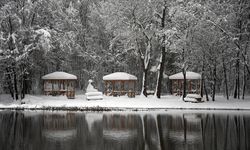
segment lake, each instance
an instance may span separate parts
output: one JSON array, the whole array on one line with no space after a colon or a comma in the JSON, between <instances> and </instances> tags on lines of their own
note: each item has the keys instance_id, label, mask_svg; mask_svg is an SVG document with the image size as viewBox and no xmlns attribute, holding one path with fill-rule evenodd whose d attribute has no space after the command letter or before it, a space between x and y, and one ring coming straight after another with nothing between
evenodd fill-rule
<instances>
[{"instance_id":1,"label":"lake","mask_svg":"<svg viewBox=\"0 0 250 150\"><path fill-rule=\"evenodd\" d=\"M169 110L171 111L153 112L76 112L28 111L0 111L0 150L81 150L171 150L250 150L250 112L246 111L185 111Z\"/></svg>"}]
</instances>

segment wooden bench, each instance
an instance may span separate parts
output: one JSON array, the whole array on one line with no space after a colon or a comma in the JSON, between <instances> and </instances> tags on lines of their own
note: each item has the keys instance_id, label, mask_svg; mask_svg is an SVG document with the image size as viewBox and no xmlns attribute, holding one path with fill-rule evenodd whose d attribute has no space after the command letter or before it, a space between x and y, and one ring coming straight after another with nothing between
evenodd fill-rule
<instances>
[{"instance_id":1,"label":"wooden bench","mask_svg":"<svg viewBox=\"0 0 250 150\"><path fill-rule=\"evenodd\" d=\"M184 99L185 102L193 102L194 103L203 102L202 99L202 97L200 95L196 94L187 94L187 95Z\"/></svg>"}]
</instances>

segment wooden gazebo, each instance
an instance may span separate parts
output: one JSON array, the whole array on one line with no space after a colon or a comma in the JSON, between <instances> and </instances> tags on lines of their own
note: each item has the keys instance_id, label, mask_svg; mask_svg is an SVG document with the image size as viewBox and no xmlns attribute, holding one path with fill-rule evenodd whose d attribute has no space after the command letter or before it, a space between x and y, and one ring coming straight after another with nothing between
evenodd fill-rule
<instances>
[{"instance_id":1,"label":"wooden gazebo","mask_svg":"<svg viewBox=\"0 0 250 150\"><path fill-rule=\"evenodd\" d=\"M110 96L119 96L126 95L126 94L130 97L135 97L135 93L137 77L133 75L123 72L116 72L111 74L110 74L103 77L103 78L105 85L105 89L104 94Z\"/></svg>"},{"instance_id":2,"label":"wooden gazebo","mask_svg":"<svg viewBox=\"0 0 250 150\"><path fill-rule=\"evenodd\" d=\"M201 92L201 75L198 73L187 71L186 74L186 81L187 85L186 89L187 94L192 94L190 93L196 94L200 94ZM183 73L182 72L169 76L169 78L171 81L171 93L174 95L182 95L183 90L184 78Z\"/></svg>"},{"instance_id":3,"label":"wooden gazebo","mask_svg":"<svg viewBox=\"0 0 250 150\"><path fill-rule=\"evenodd\" d=\"M75 83L77 79L78 78L74 75L64 72L54 72L49 74L48 74L42 77L42 78L44 81L44 94L47 95L51 95L55 96L58 95L65 95L70 99L74 99L75 97Z\"/></svg>"}]
</instances>

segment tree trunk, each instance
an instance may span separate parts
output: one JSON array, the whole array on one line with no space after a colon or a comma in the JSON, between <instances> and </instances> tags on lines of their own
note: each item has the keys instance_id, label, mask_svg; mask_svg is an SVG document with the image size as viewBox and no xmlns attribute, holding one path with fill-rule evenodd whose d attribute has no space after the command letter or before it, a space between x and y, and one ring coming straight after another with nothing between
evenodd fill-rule
<instances>
[{"instance_id":1,"label":"tree trunk","mask_svg":"<svg viewBox=\"0 0 250 150\"><path fill-rule=\"evenodd\" d=\"M242 16L243 8L244 4L244 0L239 0L238 2L240 7L239 8L238 12L236 13L237 21L236 28L237 28L239 32L237 33L238 35L239 40L238 45L237 54L236 59L237 57L236 66L236 82L235 89L234 98L236 98L240 99L240 54L242 50L242 46L241 43L243 38L242 37L243 26L241 25L243 24L242 19L243 19Z\"/></svg>"},{"instance_id":2,"label":"tree trunk","mask_svg":"<svg viewBox=\"0 0 250 150\"><path fill-rule=\"evenodd\" d=\"M202 77L201 82L200 89L201 87L200 94L202 98L203 96L204 82L204 76L205 66L204 65L205 55L203 55L202 68L201 79Z\"/></svg>"},{"instance_id":3,"label":"tree trunk","mask_svg":"<svg viewBox=\"0 0 250 150\"><path fill-rule=\"evenodd\" d=\"M184 102L184 98L186 97L186 68L185 55L185 51L186 50L182 49L182 58L183 64L182 68L183 78L184 76L183 81L183 88L182 99Z\"/></svg>"},{"instance_id":4,"label":"tree trunk","mask_svg":"<svg viewBox=\"0 0 250 150\"><path fill-rule=\"evenodd\" d=\"M229 95L228 88L227 75L226 66L225 65L224 58L222 59L223 63L222 61L223 67L224 79L225 89L227 100L229 100Z\"/></svg>"},{"instance_id":5,"label":"tree trunk","mask_svg":"<svg viewBox=\"0 0 250 150\"><path fill-rule=\"evenodd\" d=\"M10 93L12 98L14 99L14 97L13 86L11 77L10 73L9 68L6 68L7 76L7 80L6 78L9 90Z\"/></svg>"},{"instance_id":6,"label":"tree trunk","mask_svg":"<svg viewBox=\"0 0 250 150\"><path fill-rule=\"evenodd\" d=\"M141 30L145 40L146 46L146 48L143 54L142 49L142 48L140 44L137 39L137 38L135 39L137 47L137 50L142 64L141 65L143 72L143 76L142 87L141 96L142 94L147 97L147 82L148 70L151 58L152 44L151 42L152 38L153 37L148 36L144 31L145 29L140 25L138 25L134 12L133 11L132 17L133 15L134 23L140 30Z\"/></svg>"},{"instance_id":7,"label":"tree trunk","mask_svg":"<svg viewBox=\"0 0 250 150\"><path fill-rule=\"evenodd\" d=\"M166 57L165 46L162 47L162 51L161 55L162 55L161 57L160 70L159 70L157 83L156 94L157 98L160 98L162 89L162 84L164 69L165 59Z\"/></svg>"},{"instance_id":8,"label":"tree trunk","mask_svg":"<svg viewBox=\"0 0 250 150\"><path fill-rule=\"evenodd\" d=\"M14 88L15 100L18 100L19 99L18 88L18 84L17 86L18 82L17 84L16 70L14 68L13 71L13 80Z\"/></svg>"},{"instance_id":9,"label":"tree trunk","mask_svg":"<svg viewBox=\"0 0 250 150\"><path fill-rule=\"evenodd\" d=\"M216 71L217 67L216 69L216 63L214 64L213 77L213 84L212 97L212 101L215 101L216 85Z\"/></svg>"},{"instance_id":10,"label":"tree trunk","mask_svg":"<svg viewBox=\"0 0 250 150\"><path fill-rule=\"evenodd\" d=\"M203 74L202 72L201 77L202 77L200 85L200 95L203 99L204 93L203 94L204 89L204 84L203 86L204 82L204 79Z\"/></svg>"},{"instance_id":11,"label":"tree trunk","mask_svg":"<svg viewBox=\"0 0 250 150\"><path fill-rule=\"evenodd\" d=\"M24 99L25 98L25 94L27 94L27 86L28 88L27 81L27 77L25 73L22 78L22 85L20 91L21 89L21 99Z\"/></svg>"},{"instance_id":12,"label":"tree trunk","mask_svg":"<svg viewBox=\"0 0 250 150\"><path fill-rule=\"evenodd\" d=\"M150 62L151 52L151 39L150 39L147 37L146 36L147 42L147 47L145 51L144 56L141 50L139 49L141 48L139 43L138 42L136 38L136 42L138 46L138 52L140 57L142 70L143 70L142 88L141 95L143 94L143 95L147 97L147 91L148 81L147 83L148 70Z\"/></svg>"},{"instance_id":13,"label":"tree trunk","mask_svg":"<svg viewBox=\"0 0 250 150\"><path fill-rule=\"evenodd\" d=\"M239 100L240 98L240 66L239 64L238 73L237 71L238 83L238 89L237 92L238 90L237 97Z\"/></svg>"},{"instance_id":14,"label":"tree trunk","mask_svg":"<svg viewBox=\"0 0 250 150\"><path fill-rule=\"evenodd\" d=\"M243 85L242 94L242 98L244 101L245 95L246 86L247 78L246 65L244 65L243 72L244 70L243 79ZM250 38L250 36L248 36L248 41L244 49L244 55L247 56L247 51ZM245 56L243 59L244 63L246 60ZM250 22L250 17L249 20Z\"/></svg>"},{"instance_id":15,"label":"tree trunk","mask_svg":"<svg viewBox=\"0 0 250 150\"><path fill-rule=\"evenodd\" d=\"M235 100L237 97L237 95L238 91L237 93L238 87L237 89L238 83L238 81L236 77L235 83L234 96Z\"/></svg>"},{"instance_id":16,"label":"tree trunk","mask_svg":"<svg viewBox=\"0 0 250 150\"><path fill-rule=\"evenodd\" d=\"M244 72L243 79L243 83L242 96L243 101L245 97L246 81L247 83L246 78L246 74L245 65L244 68Z\"/></svg>"},{"instance_id":17,"label":"tree trunk","mask_svg":"<svg viewBox=\"0 0 250 150\"><path fill-rule=\"evenodd\" d=\"M148 75L147 71L148 73L147 69L143 69L143 76L142 85L142 89L141 96L143 94L146 98L147 96L147 75Z\"/></svg>"},{"instance_id":18,"label":"tree trunk","mask_svg":"<svg viewBox=\"0 0 250 150\"><path fill-rule=\"evenodd\" d=\"M13 99L16 100L16 97L18 97L18 94L16 93L17 89L16 85L15 87L16 76L14 72L15 72L14 69L15 69L15 65L12 64L15 64L10 62L13 61L14 60L10 60L9 64L10 63L12 65L8 66L7 66L6 70L8 75L9 80L10 79L8 83L9 85L8 84L10 91L10 93ZM15 48L15 44L14 44L12 36L10 36L10 38L8 42L8 44L9 50L13 52L13 51ZM12 35L13 33L12 21L10 15L8 19L9 27L9 34Z\"/></svg>"},{"instance_id":19,"label":"tree trunk","mask_svg":"<svg viewBox=\"0 0 250 150\"><path fill-rule=\"evenodd\" d=\"M163 41L161 49L161 53L160 68L158 74L157 82L156 91L155 90L157 98L160 98L161 96L162 86L161 82L162 83L163 76L164 70L165 57L166 53L165 41L166 37L164 33L162 39L162 41ZM167 6L164 6L162 13L161 24L162 29L166 28L165 27L165 23L166 11Z\"/></svg>"},{"instance_id":20,"label":"tree trunk","mask_svg":"<svg viewBox=\"0 0 250 150\"><path fill-rule=\"evenodd\" d=\"M184 79L183 82L183 97L182 95L183 98L182 98L184 102L184 99L186 96L186 70L184 66L182 70L182 71Z\"/></svg>"},{"instance_id":21,"label":"tree trunk","mask_svg":"<svg viewBox=\"0 0 250 150\"><path fill-rule=\"evenodd\" d=\"M239 100L239 96L240 90L239 92L240 88L240 82L239 84L240 80L239 82L240 79L239 74L240 76L239 62L239 53L240 53L238 49L237 55L237 59L235 67L236 71L236 75L235 86L234 96L235 100L237 97Z\"/></svg>"},{"instance_id":22,"label":"tree trunk","mask_svg":"<svg viewBox=\"0 0 250 150\"><path fill-rule=\"evenodd\" d=\"M209 101L208 93L207 90L205 80L202 82L204 82L203 85L204 85L204 89L206 96L206 100Z\"/></svg>"}]
</instances>

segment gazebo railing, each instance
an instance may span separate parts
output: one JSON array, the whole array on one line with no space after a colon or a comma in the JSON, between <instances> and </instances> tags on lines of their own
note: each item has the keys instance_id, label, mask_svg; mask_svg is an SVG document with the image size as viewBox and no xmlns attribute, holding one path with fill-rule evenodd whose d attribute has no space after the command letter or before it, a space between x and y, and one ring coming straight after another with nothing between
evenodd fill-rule
<instances>
[{"instance_id":1,"label":"gazebo railing","mask_svg":"<svg viewBox=\"0 0 250 150\"><path fill-rule=\"evenodd\" d=\"M108 96L121 96L128 95L128 97L135 97L136 92L135 91L135 82L137 81L133 80L112 80L110 81L108 80L103 81L105 82L105 89L104 94Z\"/></svg>"},{"instance_id":2,"label":"gazebo railing","mask_svg":"<svg viewBox=\"0 0 250 150\"><path fill-rule=\"evenodd\" d=\"M75 93L74 82L76 81L72 80L45 80L44 83L44 94L47 95L57 96L58 95L65 95L70 99L74 99L75 97Z\"/></svg>"},{"instance_id":3,"label":"gazebo railing","mask_svg":"<svg viewBox=\"0 0 250 150\"><path fill-rule=\"evenodd\" d=\"M127 91L113 91L107 92L107 95L110 96L121 96L128 95L128 97L135 97L136 92L131 90Z\"/></svg>"}]
</instances>

